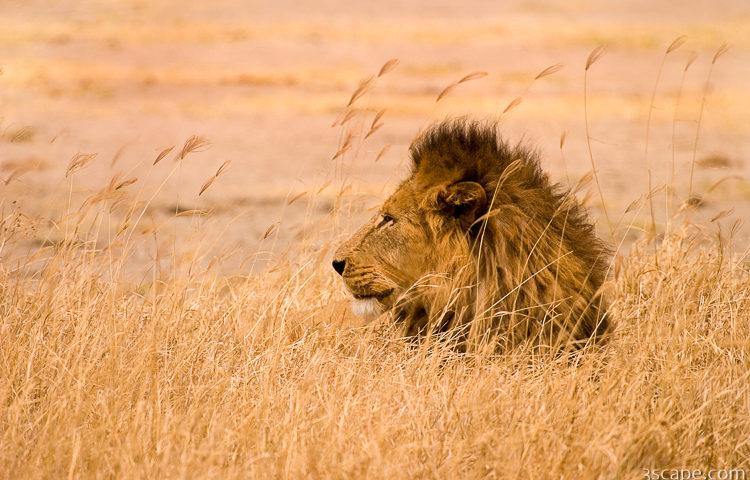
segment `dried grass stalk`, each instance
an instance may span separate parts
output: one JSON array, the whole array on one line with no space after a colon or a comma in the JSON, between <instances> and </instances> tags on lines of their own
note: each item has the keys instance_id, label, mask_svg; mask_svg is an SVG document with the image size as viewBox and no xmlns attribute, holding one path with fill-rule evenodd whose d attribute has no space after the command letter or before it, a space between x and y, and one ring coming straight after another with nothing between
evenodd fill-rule
<instances>
[{"instance_id":1,"label":"dried grass stalk","mask_svg":"<svg viewBox=\"0 0 750 480\"><path fill-rule=\"evenodd\" d=\"M95 153L91 154L85 153L77 153L71 160L65 174L66 178L77 171L83 168L93 160L99 154Z\"/></svg>"},{"instance_id":2,"label":"dried grass stalk","mask_svg":"<svg viewBox=\"0 0 750 480\"><path fill-rule=\"evenodd\" d=\"M210 148L211 144L208 140L199 136L193 135L186 141L179 155L179 160L183 160L189 153L198 152L204 151Z\"/></svg>"},{"instance_id":3,"label":"dried grass stalk","mask_svg":"<svg viewBox=\"0 0 750 480\"><path fill-rule=\"evenodd\" d=\"M380 77L384 75L392 70L399 64L399 60L397 58L393 58L386 62L381 68L377 76L378 77Z\"/></svg>"},{"instance_id":4,"label":"dried grass stalk","mask_svg":"<svg viewBox=\"0 0 750 480\"><path fill-rule=\"evenodd\" d=\"M165 158L167 154L172 151L175 147L174 145L172 146L167 148L161 151L157 156L153 163L153 165L155 165Z\"/></svg>"}]
</instances>

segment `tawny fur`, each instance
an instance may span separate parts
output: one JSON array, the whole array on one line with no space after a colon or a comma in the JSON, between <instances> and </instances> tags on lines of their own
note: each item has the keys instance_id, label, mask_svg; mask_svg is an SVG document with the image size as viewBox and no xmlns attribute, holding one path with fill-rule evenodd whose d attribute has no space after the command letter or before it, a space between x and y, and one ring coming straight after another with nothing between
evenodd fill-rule
<instances>
[{"instance_id":1,"label":"tawny fur","mask_svg":"<svg viewBox=\"0 0 750 480\"><path fill-rule=\"evenodd\" d=\"M462 345L477 345L490 341L502 348L528 341L558 349L585 344L603 338L608 329L607 302L602 292L610 261L609 249L598 239L584 209L573 196L541 171L536 153L520 145L510 146L498 137L495 124L453 120L438 124L421 137L411 148L412 172L387 201L379 214L339 248L336 255L346 286L361 303L375 300L413 335L448 334Z\"/></svg>"}]
</instances>

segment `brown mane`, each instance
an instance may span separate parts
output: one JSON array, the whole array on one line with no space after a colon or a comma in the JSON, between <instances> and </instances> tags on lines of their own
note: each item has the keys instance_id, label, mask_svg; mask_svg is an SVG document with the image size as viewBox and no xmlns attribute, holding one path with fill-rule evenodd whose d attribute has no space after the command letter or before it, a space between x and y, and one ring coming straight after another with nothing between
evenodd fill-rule
<instances>
[{"instance_id":1,"label":"brown mane","mask_svg":"<svg viewBox=\"0 0 750 480\"><path fill-rule=\"evenodd\" d=\"M552 184L540 168L537 153L521 145L510 146L499 138L495 124L454 120L441 123L427 132L411 149L412 171L409 180L427 192L421 203L428 212L427 222L433 232L442 265L437 271L446 274L425 281L433 286L412 288L396 305L396 311L412 333L422 330L460 332L461 337L484 337L489 333L499 336L500 343L513 344L530 337L545 344L581 344L600 337L608 329L607 305L600 292L609 268L610 252L598 238L585 210L569 192L558 184ZM434 212L435 197L440 195L441 186L466 181L476 182L484 188L488 205L485 210L469 227L467 232L444 228L443 216Z\"/></svg>"}]
</instances>

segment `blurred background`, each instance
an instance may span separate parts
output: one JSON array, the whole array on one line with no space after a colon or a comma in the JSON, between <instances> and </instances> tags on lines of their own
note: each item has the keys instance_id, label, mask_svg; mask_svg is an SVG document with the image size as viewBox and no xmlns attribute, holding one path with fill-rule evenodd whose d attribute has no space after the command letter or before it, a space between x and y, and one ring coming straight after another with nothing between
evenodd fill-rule
<instances>
[{"instance_id":1,"label":"blurred background","mask_svg":"<svg viewBox=\"0 0 750 480\"><path fill-rule=\"evenodd\" d=\"M664 221L676 213L708 228L720 223L726 234L750 212L750 4L746 0L688 1L563 1L551 0L399 2L332 1L308 2L92 0L72 1L4 0L0 3L0 188L1 209L47 220L35 227L37 247L56 243L66 234L64 225L76 206L108 186L143 204L142 229L166 224L173 241L200 235L208 258L221 253L225 272L247 273L299 243L317 247L351 232L408 172L407 149L415 135L436 120L459 115L498 119L507 139L536 144L553 179L572 186L584 179L582 191L604 237L610 235L595 185L585 182L591 169L590 146L615 237L625 248L655 224L657 236L664 231ZM103 245L129 213L114 204L99 225ZM329 221L345 196L352 200L339 221ZM177 160L187 140L199 136L194 151ZM746 228L738 229L734 241L742 249L748 245ZM158 256L159 245L141 257L146 264ZM366 87L351 106L346 106L360 85ZM607 49L598 59L589 56L600 45ZM174 146L155 166L155 159Z\"/></svg>"}]
</instances>

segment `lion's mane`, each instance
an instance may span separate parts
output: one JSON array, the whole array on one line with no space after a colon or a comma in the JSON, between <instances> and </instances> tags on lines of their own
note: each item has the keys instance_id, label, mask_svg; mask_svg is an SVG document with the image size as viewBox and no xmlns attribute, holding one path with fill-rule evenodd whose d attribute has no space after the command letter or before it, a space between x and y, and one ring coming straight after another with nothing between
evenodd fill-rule
<instances>
[{"instance_id":1,"label":"lion's mane","mask_svg":"<svg viewBox=\"0 0 750 480\"><path fill-rule=\"evenodd\" d=\"M476 341L491 340L508 346L532 339L535 343L557 347L578 346L601 339L608 329L607 302L602 291L612 257L604 243L599 240L584 208L569 190L551 182L540 167L537 153L522 145L510 145L498 136L495 124L461 120L444 121L428 131L411 147L412 171L408 180L423 189L422 206L436 245L430 254L438 268L423 277L396 302L393 312L404 323L410 333L449 332L457 338ZM439 206L446 187L457 182L477 182L484 190L487 205L466 230L447 228Z\"/></svg>"}]
</instances>

